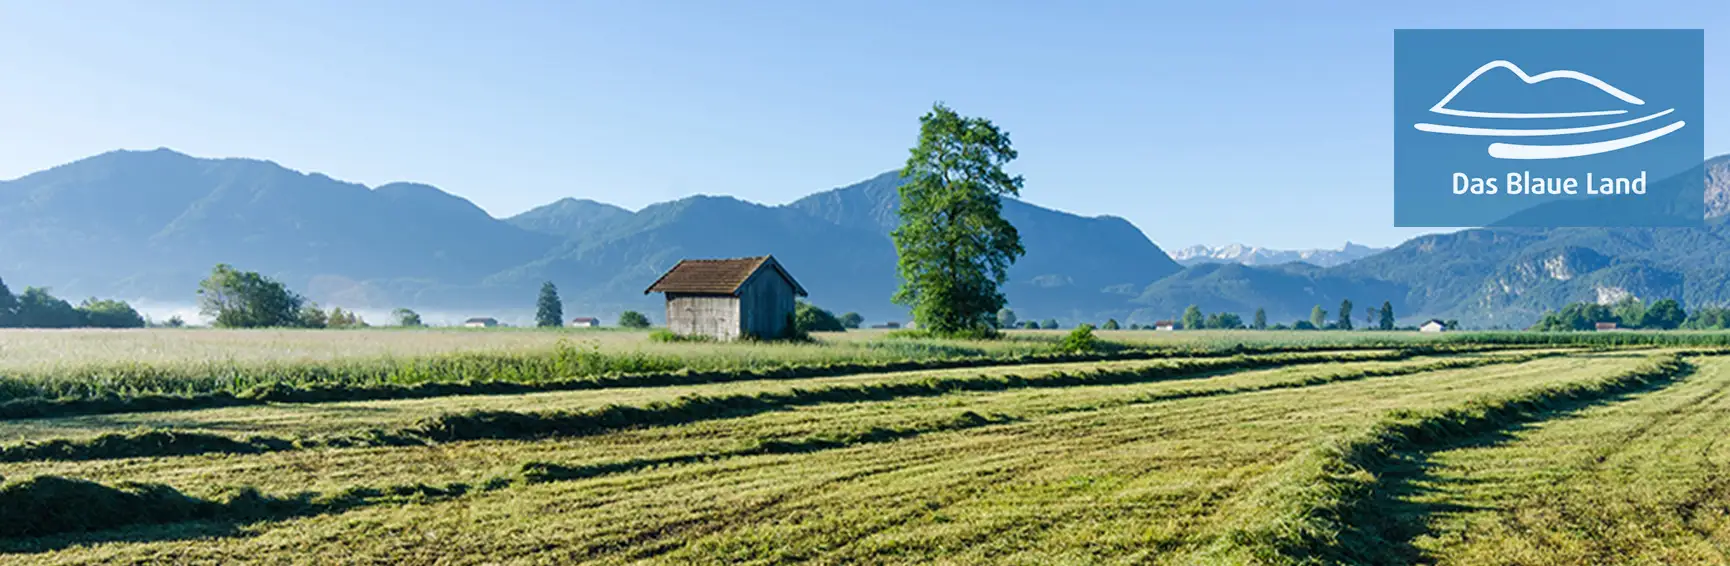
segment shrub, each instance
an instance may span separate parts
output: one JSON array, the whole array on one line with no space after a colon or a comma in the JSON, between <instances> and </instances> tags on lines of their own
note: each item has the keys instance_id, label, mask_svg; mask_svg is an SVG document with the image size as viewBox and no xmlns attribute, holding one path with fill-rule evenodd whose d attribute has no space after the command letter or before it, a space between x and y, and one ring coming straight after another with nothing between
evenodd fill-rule
<instances>
[{"instance_id":1,"label":"shrub","mask_svg":"<svg viewBox=\"0 0 1730 566\"><path fill-rule=\"evenodd\" d=\"M841 321L831 312L804 301L798 301L793 318L793 326L799 333L816 332L837 332L847 330Z\"/></svg>"},{"instance_id":2,"label":"shrub","mask_svg":"<svg viewBox=\"0 0 1730 566\"><path fill-rule=\"evenodd\" d=\"M709 342L714 340L710 337L705 335L699 335L689 336L677 334L667 329L656 329L649 334L649 340L656 342L664 342L668 343L683 342Z\"/></svg>"},{"instance_id":3,"label":"shrub","mask_svg":"<svg viewBox=\"0 0 1730 566\"><path fill-rule=\"evenodd\" d=\"M625 311L620 314L618 323L620 327L638 329L647 328L651 326L649 319L642 313L635 311Z\"/></svg>"},{"instance_id":4,"label":"shrub","mask_svg":"<svg viewBox=\"0 0 1730 566\"><path fill-rule=\"evenodd\" d=\"M1099 342L1093 332L1095 326L1085 323L1078 326L1064 337L1059 347L1061 351L1077 353L1096 351L1099 346Z\"/></svg>"}]
</instances>

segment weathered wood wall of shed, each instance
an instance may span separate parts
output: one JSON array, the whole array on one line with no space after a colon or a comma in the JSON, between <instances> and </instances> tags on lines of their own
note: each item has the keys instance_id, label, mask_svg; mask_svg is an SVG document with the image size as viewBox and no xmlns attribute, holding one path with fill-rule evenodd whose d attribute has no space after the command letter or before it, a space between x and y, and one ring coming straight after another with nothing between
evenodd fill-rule
<instances>
[{"instance_id":1,"label":"weathered wood wall of shed","mask_svg":"<svg viewBox=\"0 0 1730 566\"><path fill-rule=\"evenodd\" d=\"M779 338L786 334L795 308L795 291L791 284L773 268L765 268L757 271L741 286L739 306L742 330L746 334L768 339Z\"/></svg>"},{"instance_id":2,"label":"weathered wood wall of shed","mask_svg":"<svg viewBox=\"0 0 1730 566\"><path fill-rule=\"evenodd\" d=\"M735 340L741 335L740 300L736 297L724 295L695 295L668 293L666 297L666 316L669 330L677 334L692 336L706 336L719 340Z\"/></svg>"}]
</instances>

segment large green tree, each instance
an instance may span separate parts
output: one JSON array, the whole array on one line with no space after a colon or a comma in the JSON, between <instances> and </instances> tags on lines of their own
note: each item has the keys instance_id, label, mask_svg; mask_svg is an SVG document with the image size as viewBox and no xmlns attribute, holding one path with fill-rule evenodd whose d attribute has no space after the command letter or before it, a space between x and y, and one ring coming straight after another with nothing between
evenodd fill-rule
<instances>
[{"instance_id":1,"label":"large green tree","mask_svg":"<svg viewBox=\"0 0 1730 566\"><path fill-rule=\"evenodd\" d=\"M300 311L306 300L290 290L282 283L258 273L240 271L227 264L217 264L207 278L201 282L198 292L202 314L212 318L215 326L229 328L278 327L301 326Z\"/></svg>"},{"instance_id":2,"label":"large green tree","mask_svg":"<svg viewBox=\"0 0 1730 566\"><path fill-rule=\"evenodd\" d=\"M421 315L416 311L406 308L396 308L392 314L396 321L398 326L407 327L420 327L424 325Z\"/></svg>"},{"instance_id":3,"label":"large green tree","mask_svg":"<svg viewBox=\"0 0 1730 566\"><path fill-rule=\"evenodd\" d=\"M548 281L543 283L539 293L537 304L536 322L538 327L559 327L563 325L563 314L562 303L556 287L553 282Z\"/></svg>"},{"instance_id":4,"label":"large green tree","mask_svg":"<svg viewBox=\"0 0 1730 566\"><path fill-rule=\"evenodd\" d=\"M1391 302L1385 301L1380 309L1378 325L1380 330L1393 330L1395 325L1395 316Z\"/></svg>"},{"instance_id":5,"label":"large green tree","mask_svg":"<svg viewBox=\"0 0 1730 566\"><path fill-rule=\"evenodd\" d=\"M18 314L19 326L30 328L71 328L87 326L83 314L66 301L55 297L47 289L36 287L28 287L18 298Z\"/></svg>"},{"instance_id":6,"label":"large green tree","mask_svg":"<svg viewBox=\"0 0 1730 566\"><path fill-rule=\"evenodd\" d=\"M1677 301L1673 299L1663 299L1654 303L1642 313L1641 324L1643 328L1666 330L1678 328L1684 323L1687 317L1685 312Z\"/></svg>"},{"instance_id":7,"label":"large green tree","mask_svg":"<svg viewBox=\"0 0 1730 566\"><path fill-rule=\"evenodd\" d=\"M1266 313L1264 308L1258 308L1253 315L1253 321L1252 328L1256 330L1266 330L1268 326Z\"/></svg>"},{"instance_id":8,"label":"large green tree","mask_svg":"<svg viewBox=\"0 0 1730 566\"><path fill-rule=\"evenodd\" d=\"M1319 305L1315 305L1312 309L1309 322L1312 328L1319 329L1325 328L1326 324L1326 317L1327 311Z\"/></svg>"},{"instance_id":9,"label":"large green tree","mask_svg":"<svg viewBox=\"0 0 1730 566\"><path fill-rule=\"evenodd\" d=\"M908 181L900 187L900 224L891 235L897 250L901 286L892 300L910 307L919 328L940 334L987 332L993 327L993 316L1006 302L998 287L1005 282L1008 267L1024 253L1017 230L1001 216L1002 196L1018 196L1024 180L1003 172L1003 166L1017 157L1007 134L985 119L964 117L940 103L922 118L919 139L900 175Z\"/></svg>"},{"instance_id":10,"label":"large green tree","mask_svg":"<svg viewBox=\"0 0 1730 566\"><path fill-rule=\"evenodd\" d=\"M1354 311L1353 303L1348 299L1343 299L1338 312L1336 327L1341 330L1352 330L1353 326L1352 319Z\"/></svg>"},{"instance_id":11,"label":"large green tree","mask_svg":"<svg viewBox=\"0 0 1730 566\"><path fill-rule=\"evenodd\" d=\"M90 298L83 302L77 310L81 312L86 326L101 328L142 328L146 326L146 321L137 311L126 302L115 300L101 300Z\"/></svg>"},{"instance_id":12,"label":"large green tree","mask_svg":"<svg viewBox=\"0 0 1730 566\"><path fill-rule=\"evenodd\" d=\"M1205 318L1201 310L1198 305L1189 305L1182 315L1181 319L1182 329L1187 330L1198 330L1205 327Z\"/></svg>"}]
</instances>

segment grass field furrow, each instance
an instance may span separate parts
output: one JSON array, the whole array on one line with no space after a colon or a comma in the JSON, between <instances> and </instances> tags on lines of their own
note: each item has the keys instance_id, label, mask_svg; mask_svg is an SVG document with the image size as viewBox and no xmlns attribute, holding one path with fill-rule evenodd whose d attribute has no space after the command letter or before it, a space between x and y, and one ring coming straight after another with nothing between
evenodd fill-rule
<instances>
[{"instance_id":1,"label":"grass field furrow","mask_svg":"<svg viewBox=\"0 0 1730 566\"><path fill-rule=\"evenodd\" d=\"M641 550L631 541L683 541L654 558L671 561L773 560L780 557L836 562L887 559L921 563L945 556L961 562L1035 562L1107 556L1110 548L1194 548L1220 527L1219 507L1195 502L1231 500L1320 435L1345 431L1394 408L1446 405L1464 398L1599 375L1637 362L1612 357L1587 360L1569 358L1408 376L1063 413L981 429L925 435L897 442L791 455L763 455L522 487L419 506L376 506L273 525L254 537L217 539L190 546L173 540L66 550L61 554L32 555L32 559L123 557L151 551L181 559L242 557L293 544L306 545L312 556L343 556L363 560L411 557L404 548L361 541L436 536L455 555L547 561L586 559L620 563ZM813 407L808 411L843 416L860 407ZM920 400L953 411L952 397ZM734 421L735 426L783 416L767 414ZM994 396L1049 395L1055 391L1013 391ZM686 535L675 539L652 536L670 528ZM1063 509L1046 520L1040 509ZM733 510L763 509L741 517ZM344 537L317 536L340 530Z\"/></svg>"},{"instance_id":2,"label":"grass field furrow","mask_svg":"<svg viewBox=\"0 0 1730 566\"><path fill-rule=\"evenodd\" d=\"M1585 409L1561 418L1452 446L1413 463L1403 477L1412 486L1403 499L1410 508L1427 512L1412 543L1429 560L1444 564L1730 564L1730 446L1723 441L1730 432L1730 358L1697 358L1698 371L1678 384L1613 405Z\"/></svg>"},{"instance_id":3,"label":"grass field furrow","mask_svg":"<svg viewBox=\"0 0 1730 566\"><path fill-rule=\"evenodd\" d=\"M633 405L670 401L689 395L736 395L827 387L916 382L933 379L1047 375L1057 373L1125 372L1174 364L1174 359L1010 365L936 370L881 372L790 380L766 379L658 387L637 387L529 393L514 395L462 395L425 399L346 401L207 408L194 410L128 413L16 420L0 423L0 441L15 442L53 438L78 438L137 428L253 434L273 433L300 436L354 432L394 425L401 428L427 416L464 411L504 410L521 411L564 411L590 409L612 404ZM1402 357L1392 351L1304 353L1291 364L1349 362L1354 357Z\"/></svg>"},{"instance_id":4,"label":"grass field furrow","mask_svg":"<svg viewBox=\"0 0 1730 566\"><path fill-rule=\"evenodd\" d=\"M1512 394L1477 396L1468 402L1441 410L1400 409L1363 431L1331 440L1286 466L1281 479L1269 483L1258 495L1257 511L1208 552L1211 560L1284 564L1327 563L1398 563L1417 559L1416 553L1405 545L1398 507L1387 496L1402 489L1398 473L1392 473L1409 458L1433 451L1448 443L1479 437L1597 404L1618 400L1630 394L1665 386L1692 371L1692 366L1673 354L1656 357L1652 363L1613 376L1547 385Z\"/></svg>"},{"instance_id":5,"label":"grass field furrow","mask_svg":"<svg viewBox=\"0 0 1730 566\"><path fill-rule=\"evenodd\" d=\"M902 397L940 396L957 392L1106 385L1201 377L1216 372L1315 363L1328 359L1318 355L1304 354L1175 361L1075 373L1056 372L1043 375L981 375L969 377L930 377L826 386L716 395L682 395L673 400L652 402L639 406L612 404L579 411L475 411L428 416L406 426L372 428L339 435L291 437L256 435L239 438L209 433L153 430L103 434L95 437L33 441L0 447L0 461L15 462L38 460L87 460L211 453L247 454L334 447L419 445L483 439L517 439L591 435L626 428L669 425L742 416L805 405L866 402ZM1347 359L1392 360L1409 358L1409 353L1390 352L1339 356Z\"/></svg>"},{"instance_id":6,"label":"grass field furrow","mask_svg":"<svg viewBox=\"0 0 1730 566\"><path fill-rule=\"evenodd\" d=\"M1730 379L1730 357L1713 357L1726 335L1695 333L1459 333L1099 332L1099 347L1063 355L1062 332L1015 332L1000 340L950 340L878 333L833 334L803 345L652 343L631 332L0 333L0 563L782 564L1218 564L1425 563L1460 564L1730 564ZM41 357L50 342L69 347L60 357Z\"/></svg>"},{"instance_id":7,"label":"grass field furrow","mask_svg":"<svg viewBox=\"0 0 1730 566\"><path fill-rule=\"evenodd\" d=\"M1317 378L1357 378L1364 375L1396 375L1442 369L1457 364L1500 364L1526 360L1522 357L1425 358L1396 362L1359 362L1328 367L1296 366L1209 375L1204 379L1069 388L957 393L938 398L913 398L852 404L807 406L734 420L702 422L679 426L629 429L593 437L533 442L567 462L581 453L577 466L661 458L683 458L731 451L765 442L821 436L844 436L869 427L903 427L926 422L932 415L964 408L994 414L1014 414L1024 417L1057 412L1093 410L1111 406L1167 401L1188 397L1326 383ZM221 475L240 467L236 462L270 462L256 468L290 471L291 485L307 485L331 477L393 477L389 470L380 470L373 454L382 449L396 455L388 460L411 468L450 464L469 469L508 468L507 452L519 450L517 443L503 445L483 442L423 448L330 450L253 455L237 459L227 454L166 459L148 458L100 462L52 461L0 464L0 472L14 475L69 474L104 481L139 481L188 485L256 485L275 488L271 477ZM463 477L442 480L481 482L485 477ZM145 470L174 470L173 475L155 475ZM325 485L325 491L342 487ZM644 447L668 449L644 451ZM675 449L694 447L685 453Z\"/></svg>"}]
</instances>

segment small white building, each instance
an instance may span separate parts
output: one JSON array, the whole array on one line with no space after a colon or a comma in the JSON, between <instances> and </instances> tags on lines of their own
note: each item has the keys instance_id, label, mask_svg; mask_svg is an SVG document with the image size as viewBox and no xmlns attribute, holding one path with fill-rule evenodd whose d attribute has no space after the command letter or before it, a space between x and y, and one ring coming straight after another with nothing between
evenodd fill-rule
<instances>
[{"instance_id":1,"label":"small white building","mask_svg":"<svg viewBox=\"0 0 1730 566\"><path fill-rule=\"evenodd\" d=\"M476 317L465 320L463 327L472 328L492 328L498 326L498 321L490 317Z\"/></svg>"},{"instance_id":2,"label":"small white building","mask_svg":"<svg viewBox=\"0 0 1730 566\"><path fill-rule=\"evenodd\" d=\"M594 328L600 326L599 320L591 317L578 317L572 319L567 326L574 328Z\"/></svg>"},{"instance_id":3,"label":"small white building","mask_svg":"<svg viewBox=\"0 0 1730 566\"><path fill-rule=\"evenodd\" d=\"M1153 327L1155 331L1175 331L1175 322L1170 320L1162 320L1154 322Z\"/></svg>"},{"instance_id":4,"label":"small white building","mask_svg":"<svg viewBox=\"0 0 1730 566\"><path fill-rule=\"evenodd\" d=\"M1443 321L1435 319L1430 319L1424 323L1419 327L1419 331L1425 333L1439 333L1447 330L1446 323Z\"/></svg>"}]
</instances>

